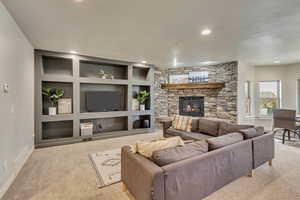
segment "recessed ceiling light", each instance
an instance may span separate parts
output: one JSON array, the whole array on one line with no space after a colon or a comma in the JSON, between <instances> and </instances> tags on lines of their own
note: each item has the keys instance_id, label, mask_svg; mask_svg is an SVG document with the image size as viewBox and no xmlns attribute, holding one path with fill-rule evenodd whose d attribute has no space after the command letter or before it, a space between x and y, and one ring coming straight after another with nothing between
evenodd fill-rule
<instances>
[{"instance_id":1,"label":"recessed ceiling light","mask_svg":"<svg viewBox=\"0 0 300 200\"><path fill-rule=\"evenodd\" d=\"M205 29L203 30L202 30L201 34L204 35L210 35L212 31L209 29Z\"/></svg>"},{"instance_id":2,"label":"recessed ceiling light","mask_svg":"<svg viewBox=\"0 0 300 200\"><path fill-rule=\"evenodd\" d=\"M84 1L85 0L74 0L76 3L80 3Z\"/></svg>"},{"instance_id":3,"label":"recessed ceiling light","mask_svg":"<svg viewBox=\"0 0 300 200\"><path fill-rule=\"evenodd\" d=\"M74 50L71 50L70 53L73 54L78 54L78 52Z\"/></svg>"},{"instance_id":4,"label":"recessed ceiling light","mask_svg":"<svg viewBox=\"0 0 300 200\"><path fill-rule=\"evenodd\" d=\"M141 62L141 63L146 64L148 62L144 60L142 61Z\"/></svg>"},{"instance_id":5,"label":"recessed ceiling light","mask_svg":"<svg viewBox=\"0 0 300 200\"><path fill-rule=\"evenodd\" d=\"M282 63L278 60L274 61L275 64L279 64Z\"/></svg>"}]
</instances>

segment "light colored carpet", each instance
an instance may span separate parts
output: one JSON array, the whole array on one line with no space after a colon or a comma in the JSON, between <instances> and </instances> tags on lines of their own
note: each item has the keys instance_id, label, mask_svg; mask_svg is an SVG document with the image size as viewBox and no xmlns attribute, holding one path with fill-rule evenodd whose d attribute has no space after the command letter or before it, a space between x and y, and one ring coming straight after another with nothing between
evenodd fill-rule
<instances>
[{"instance_id":1,"label":"light colored carpet","mask_svg":"<svg viewBox=\"0 0 300 200\"><path fill-rule=\"evenodd\" d=\"M99 152L119 148L125 144L132 144L134 141L144 139L152 139L162 136L157 134L149 134L95 141L35 150L30 158L5 196L3 200L87 200L128 200L127 196L120 191L120 184L114 184L110 186L98 189L95 180L95 173L89 162L88 153ZM273 163L273 167L270 167L266 164L256 170L254 178L243 177L221 189L204 200L300 200L300 190L299 186L300 174L300 145L290 146L277 143L276 146L276 158Z\"/></svg>"},{"instance_id":2,"label":"light colored carpet","mask_svg":"<svg viewBox=\"0 0 300 200\"><path fill-rule=\"evenodd\" d=\"M122 149L118 148L112 150L89 154L89 158L91 159L91 163L96 172L97 178L97 184L99 188L101 188L121 181L121 150Z\"/></svg>"}]
</instances>

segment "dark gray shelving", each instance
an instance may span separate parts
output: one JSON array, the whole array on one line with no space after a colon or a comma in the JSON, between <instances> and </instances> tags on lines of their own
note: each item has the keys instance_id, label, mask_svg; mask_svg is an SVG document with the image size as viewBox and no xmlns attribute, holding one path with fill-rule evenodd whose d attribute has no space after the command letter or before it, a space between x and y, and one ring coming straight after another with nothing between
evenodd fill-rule
<instances>
[{"instance_id":1,"label":"dark gray shelving","mask_svg":"<svg viewBox=\"0 0 300 200\"><path fill-rule=\"evenodd\" d=\"M139 66L133 66L133 80L136 81L150 81L150 69L145 67Z\"/></svg>"},{"instance_id":2,"label":"dark gray shelving","mask_svg":"<svg viewBox=\"0 0 300 200\"><path fill-rule=\"evenodd\" d=\"M39 50L35 50L35 55L35 137L35 141L36 147L45 147L49 146L67 144L83 141L87 138L80 135L80 123L87 122L97 122L103 125L103 129L93 134L90 139L102 139L150 132L154 130L154 120L153 99L154 93L152 85L153 83L153 66L137 64L125 61L120 61L98 58ZM100 112L88 112L85 106L85 91L119 91L122 95L122 109L116 111ZM48 87L66 90L64 98L72 98L72 114L64 114L52 116L48 115L49 100L41 94L42 87ZM146 89L150 92L151 96L146 105L147 111L132 111L132 100L135 94L142 89ZM145 118L150 121L150 127L146 128L140 127L135 129L133 125L134 120ZM97 74L102 70L114 76L114 79L103 79Z\"/></svg>"},{"instance_id":3,"label":"dark gray shelving","mask_svg":"<svg viewBox=\"0 0 300 200\"><path fill-rule=\"evenodd\" d=\"M50 75L61 76L72 77L73 75L73 66L72 59L66 58L57 57L47 56L42 56L42 63L43 65L42 69L42 73L45 75Z\"/></svg>"}]
</instances>

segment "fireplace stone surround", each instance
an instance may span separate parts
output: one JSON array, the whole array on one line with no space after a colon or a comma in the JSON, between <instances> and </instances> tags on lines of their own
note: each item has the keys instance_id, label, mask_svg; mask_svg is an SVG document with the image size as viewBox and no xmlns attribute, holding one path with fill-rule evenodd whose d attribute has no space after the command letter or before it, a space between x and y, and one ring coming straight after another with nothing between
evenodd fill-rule
<instances>
[{"instance_id":1,"label":"fireplace stone surround","mask_svg":"<svg viewBox=\"0 0 300 200\"><path fill-rule=\"evenodd\" d=\"M155 115L156 119L168 116L172 116L175 114L180 114L179 103L180 97L193 97L197 96L200 97L204 97L204 113L205 117L212 118L216 118L225 119L230 121L234 123L237 121L237 102L238 62L230 62L215 65L194 67L165 68L156 68L155 73L155 81L154 85L155 95ZM220 89L162 89L161 84L168 83L168 79L169 75L178 74L186 74L192 71L209 71L209 82L225 82L225 87Z\"/></svg>"}]
</instances>

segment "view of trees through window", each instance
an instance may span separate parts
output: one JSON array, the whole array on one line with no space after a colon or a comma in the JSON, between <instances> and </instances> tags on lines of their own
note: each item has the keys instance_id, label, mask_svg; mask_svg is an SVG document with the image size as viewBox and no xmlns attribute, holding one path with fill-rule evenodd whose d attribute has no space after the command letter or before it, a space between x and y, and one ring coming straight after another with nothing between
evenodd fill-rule
<instances>
[{"instance_id":1,"label":"view of trees through window","mask_svg":"<svg viewBox=\"0 0 300 200\"><path fill-rule=\"evenodd\" d=\"M280 108L281 88L281 82L279 81L263 81L259 82L259 109L260 115L271 115L274 108Z\"/></svg>"}]
</instances>

